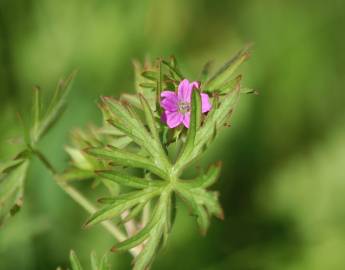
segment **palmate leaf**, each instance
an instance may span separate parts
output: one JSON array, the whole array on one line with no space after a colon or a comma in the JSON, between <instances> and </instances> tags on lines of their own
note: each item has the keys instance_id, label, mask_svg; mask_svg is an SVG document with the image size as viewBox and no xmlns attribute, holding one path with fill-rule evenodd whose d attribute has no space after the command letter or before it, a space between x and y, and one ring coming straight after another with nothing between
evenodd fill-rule
<instances>
[{"instance_id":1,"label":"palmate leaf","mask_svg":"<svg viewBox=\"0 0 345 270\"><path fill-rule=\"evenodd\" d=\"M117 223L121 223L125 227L134 226L134 231L129 231L126 239L114 245L112 251L132 251L136 249L133 269L138 270L149 269L160 248L164 246L174 221L175 211L175 197L181 198L186 204L197 221L201 233L205 234L210 224L211 217L215 216L222 219L224 215L218 199L219 193L207 190L216 182L220 174L221 163L217 163L204 172L192 179L185 179L181 177L190 164L201 156L222 127L228 123L241 94L250 91L241 89L240 83L242 76L233 77L234 71L249 55L246 48L228 62L205 82L201 82L202 91L213 92L212 101L212 109L206 116L202 115L200 91L192 90L190 125L188 130L178 129L171 131L161 122L160 94L163 89L176 89L178 84L184 77L172 58L170 62L162 59L154 66L148 65L146 69L136 67L137 92L135 96L123 95L120 100L108 97L102 98L100 107L107 123L116 131L120 131L122 137L131 139L130 143L121 148L110 144L88 147L83 151L105 165L103 169L94 171L95 176L117 184L121 187L120 195L100 198L98 202L104 205L87 220L86 227L108 220L113 220ZM175 158L168 155L169 150L167 146L172 139L183 142L175 162ZM156 96L155 106L152 102L152 88ZM152 206L154 210L150 213L148 206ZM132 175L133 168L137 175Z\"/></svg>"},{"instance_id":2,"label":"palmate leaf","mask_svg":"<svg viewBox=\"0 0 345 270\"><path fill-rule=\"evenodd\" d=\"M41 90L37 87L34 87L33 92L33 96L31 122L31 126L23 123L24 129L23 136L23 140L25 143L24 149L17 154L15 158L4 163L0 164L0 226L9 217L17 213L20 209L23 203L24 198L24 185L27 172L32 156L38 153L36 146L39 141L42 137L56 121L61 115L66 104L66 98L70 90L70 86L75 76L75 71L65 80L61 80L51 100L50 104L45 111L42 104Z\"/></svg>"},{"instance_id":3,"label":"palmate leaf","mask_svg":"<svg viewBox=\"0 0 345 270\"><path fill-rule=\"evenodd\" d=\"M217 197L212 196L208 193L201 193L204 189L214 183L219 174L220 164L211 167L207 173L194 180L176 180L179 176L170 162L162 163L167 158L160 141L159 126L144 96L140 96L145 123L140 125L134 136L130 132L132 123L128 121L124 124L124 119L119 118L128 116L123 107L113 110L113 116L110 120L115 121L114 126L127 125L122 130L126 135L133 138L139 146L146 147L145 143L137 139L143 132L148 140L152 141L151 145L160 145L150 152L156 151L156 155L148 153L146 157L126 150L108 146L101 148L89 148L85 150L89 155L114 165L118 164L131 167L145 169L160 178L156 179L136 177L129 174L125 171L119 171L112 167L94 172L98 176L113 181L123 187L133 188L138 190L113 197L101 198L99 202L107 205L91 216L86 223L86 227L93 225L108 219L120 218L125 212L129 212L128 216L136 217L148 201L155 205L154 210L147 224L134 235L114 246L113 251L129 250L139 245L145 246L135 260L134 269L145 269L150 266L162 242L166 241L173 221L174 206L172 203L174 191L183 197L189 197L187 203L195 205L194 210L198 218L198 223L204 234L208 227L210 216L214 214L220 216L220 207L217 203ZM190 126L185 145L178 160L187 160L193 151L196 137L201 124L201 105L200 94L195 90L192 100L192 112ZM146 130L140 130L143 126ZM140 120L136 117L134 121ZM126 222L130 219L126 218Z\"/></svg>"}]
</instances>

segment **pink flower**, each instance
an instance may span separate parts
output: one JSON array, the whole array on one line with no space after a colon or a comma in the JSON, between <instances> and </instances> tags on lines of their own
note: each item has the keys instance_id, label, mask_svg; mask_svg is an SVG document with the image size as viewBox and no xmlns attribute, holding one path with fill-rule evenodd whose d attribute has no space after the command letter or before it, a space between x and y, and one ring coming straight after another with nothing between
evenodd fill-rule
<instances>
[{"instance_id":1,"label":"pink flower","mask_svg":"<svg viewBox=\"0 0 345 270\"><path fill-rule=\"evenodd\" d=\"M161 101L161 107L165 110L162 116L162 121L167 123L169 128L174 128L178 126L183 123L185 127L189 128L190 123L191 103L191 98L193 89L201 87L198 82L194 82L190 83L187 79L183 79L179 84L177 93L173 91L166 90L161 93L162 100ZM208 95L204 93L201 93L202 113L206 113L211 109L212 105L210 104Z\"/></svg>"}]
</instances>

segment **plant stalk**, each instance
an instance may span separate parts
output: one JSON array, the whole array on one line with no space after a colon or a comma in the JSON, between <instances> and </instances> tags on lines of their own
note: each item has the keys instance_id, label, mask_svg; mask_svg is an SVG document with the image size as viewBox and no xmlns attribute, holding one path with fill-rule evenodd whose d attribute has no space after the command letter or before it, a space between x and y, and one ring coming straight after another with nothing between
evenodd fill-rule
<instances>
[{"instance_id":1,"label":"plant stalk","mask_svg":"<svg viewBox=\"0 0 345 270\"><path fill-rule=\"evenodd\" d=\"M39 159L52 174L55 181L60 188L67 194L77 203L88 212L92 214L97 211L97 208L81 193L78 190L60 179L57 171L47 158L41 152L36 149L32 149L32 153ZM113 235L116 240L120 242L126 240L126 236L119 228L109 221L104 221L100 224L112 235ZM134 248L129 251L133 257L136 257L140 251L139 248Z\"/></svg>"}]
</instances>

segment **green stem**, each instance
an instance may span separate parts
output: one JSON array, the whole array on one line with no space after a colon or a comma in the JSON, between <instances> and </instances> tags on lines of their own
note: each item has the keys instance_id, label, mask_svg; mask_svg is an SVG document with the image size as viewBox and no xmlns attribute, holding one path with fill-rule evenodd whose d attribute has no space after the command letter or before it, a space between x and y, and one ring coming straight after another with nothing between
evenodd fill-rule
<instances>
[{"instance_id":1,"label":"green stem","mask_svg":"<svg viewBox=\"0 0 345 270\"><path fill-rule=\"evenodd\" d=\"M52 174L55 181L62 190L67 194L84 209L91 214L97 211L97 208L81 193L76 189L60 179L56 169L42 153L36 149L32 149L32 153L38 157L38 158L46 167ZM116 240L120 242L126 240L126 236L121 232L122 231L109 221L105 221L101 223L108 232L113 235ZM131 249L130 252L134 258L139 252L135 249Z\"/></svg>"},{"instance_id":2,"label":"green stem","mask_svg":"<svg viewBox=\"0 0 345 270\"><path fill-rule=\"evenodd\" d=\"M32 149L32 152L45 166L54 176L58 174L57 171L47 158L42 154L44 153L42 153L36 149Z\"/></svg>"}]
</instances>

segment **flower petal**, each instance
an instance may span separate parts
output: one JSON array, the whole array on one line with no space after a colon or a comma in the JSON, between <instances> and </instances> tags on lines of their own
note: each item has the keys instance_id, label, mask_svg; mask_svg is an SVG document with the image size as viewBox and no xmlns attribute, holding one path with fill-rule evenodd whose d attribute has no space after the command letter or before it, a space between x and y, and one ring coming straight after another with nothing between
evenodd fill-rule
<instances>
[{"instance_id":1,"label":"flower petal","mask_svg":"<svg viewBox=\"0 0 345 270\"><path fill-rule=\"evenodd\" d=\"M172 112L174 112L178 111L178 105L177 101L176 101L166 98L161 101L161 106L164 110Z\"/></svg>"},{"instance_id":2,"label":"flower petal","mask_svg":"<svg viewBox=\"0 0 345 270\"><path fill-rule=\"evenodd\" d=\"M207 94L203 93L201 93L201 97L202 109L202 113L209 112L212 107L212 106L209 100L209 96Z\"/></svg>"},{"instance_id":3,"label":"flower petal","mask_svg":"<svg viewBox=\"0 0 345 270\"><path fill-rule=\"evenodd\" d=\"M179 112L175 112L165 111L166 122L169 128L174 128L181 124L183 120L183 114L182 114Z\"/></svg>"},{"instance_id":4,"label":"flower petal","mask_svg":"<svg viewBox=\"0 0 345 270\"><path fill-rule=\"evenodd\" d=\"M184 102L190 102L191 98L191 93L192 89L188 80L186 79L185 79L181 81L178 87L178 100Z\"/></svg>"},{"instance_id":5,"label":"flower petal","mask_svg":"<svg viewBox=\"0 0 345 270\"><path fill-rule=\"evenodd\" d=\"M190 112L186 112L188 113L184 114L183 119L183 123L186 128L189 128L190 124Z\"/></svg>"},{"instance_id":6,"label":"flower petal","mask_svg":"<svg viewBox=\"0 0 345 270\"><path fill-rule=\"evenodd\" d=\"M176 93L174 91L166 90L161 92L161 96L162 98L167 97L177 96L176 95Z\"/></svg>"},{"instance_id":7,"label":"flower petal","mask_svg":"<svg viewBox=\"0 0 345 270\"><path fill-rule=\"evenodd\" d=\"M162 97L165 97L161 100L160 104L162 108L169 111L174 112L178 110L178 99L176 93L171 91L163 91L161 94Z\"/></svg>"},{"instance_id":8,"label":"flower petal","mask_svg":"<svg viewBox=\"0 0 345 270\"><path fill-rule=\"evenodd\" d=\"M197 81L195 81L191 83L190 82L190 86L192 90L195 89L201 88L200 87L200 83Z\"/></svg>"}]
</instances>

